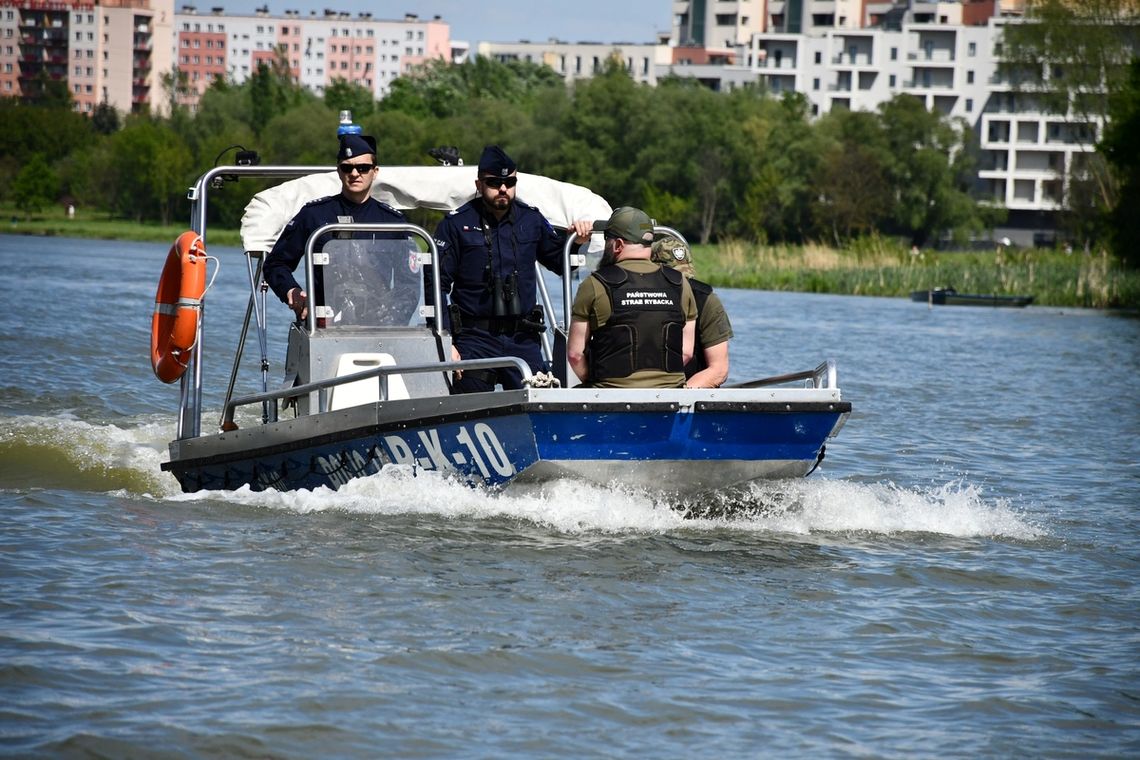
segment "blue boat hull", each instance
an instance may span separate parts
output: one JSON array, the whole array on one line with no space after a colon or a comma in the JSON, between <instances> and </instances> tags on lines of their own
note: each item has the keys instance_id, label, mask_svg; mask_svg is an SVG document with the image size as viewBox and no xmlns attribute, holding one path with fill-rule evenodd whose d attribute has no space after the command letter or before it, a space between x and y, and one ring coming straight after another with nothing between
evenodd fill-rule
<instances>
[{"instance_id":1,"label":"blue boat hull","mask_svg":"<svg viewBox=\"0 0 1140 760\"><path fill-rule=\"evenodd\" d=\"M406 465L417 471L438 471L478 485L501 486L514 482L530 483L568 477L674 493L696 493L759 479L803 476L816 464L827 438L837 432L851 407L845 402L724 401L615 403L527 400L535 391L481 394L507 403L474 405L475 396L455 400L443 414L422 416L423 403L411 401L376 404L171 444L172 459L162 466L174 474L185 491L250 488L289 490L341 486L355 478L371 475L388 465Z\"/></svg>"}]
</instances>

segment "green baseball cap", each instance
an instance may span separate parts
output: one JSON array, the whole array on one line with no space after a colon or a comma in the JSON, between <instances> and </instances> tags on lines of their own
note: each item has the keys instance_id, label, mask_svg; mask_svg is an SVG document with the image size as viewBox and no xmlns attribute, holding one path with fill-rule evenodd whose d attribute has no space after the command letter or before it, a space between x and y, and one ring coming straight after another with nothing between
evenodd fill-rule
<instances>
[{"instance_id":1,"label":"green baseball cap","mask_svg":"<svg viewBox=\"0 0 1140 760\"><path fill-rule=\"evenodd\" d=\"M628 242L651 246L655 222L643 210L628 206L616 209L605 224L603 230L606 236L620 238Z\"/></svg>"}]
</instances>

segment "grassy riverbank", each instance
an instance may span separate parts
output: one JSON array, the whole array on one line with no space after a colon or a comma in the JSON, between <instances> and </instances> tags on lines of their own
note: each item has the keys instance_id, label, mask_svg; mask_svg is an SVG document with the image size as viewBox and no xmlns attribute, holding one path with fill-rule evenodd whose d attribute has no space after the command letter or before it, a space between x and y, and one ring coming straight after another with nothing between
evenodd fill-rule
<instances>
[{"instance_id":1,"label":"grassy riverbank","mask_svg":"<svg viewBox=\"0 0 1140 760\"><path fill-rule=\"evenodd\" d=\"M911 291L950 286L964 293L1008 295L1034 295L1036 305L1102 308L1140 308L1140 272L1124 270L1116 260L1104 252L1087 253L1044 249L1013 249L964 252L923 250L915 254L895 241L868 238L844 250L815 245L791 246L764 246L736 241L694 248L694 255L699 277L715 285L756 289L897 297L908 297Z\"/></svg>"},{"instance_id":2,"label":"grassy riverbank","mask_svg":"<svg viewBox=\"0 0 1140 760\"><path fill-rule=\"evenodd\" d=\"M843 250L820 245L768 246L738 241L693 247L698 276L717 286L772 290L899 297L908 297L911 291L950 285L962 292L1004 295L1034 295L1036 305L1101 308L1140 308L1140 272L1123 270L1108 254L1035 249L971 252L921 251L916 255L894 240L867 238ZM187 226L140 224L81 210L69 219L63 209L54 208L28 217L1 206L2 229L9 233L172 243ZM208 233L212 245L240 246L238 231L212 227Z\"/></svg>"},{"instance_id":3,"label":"grassy riverbank","mask_svg":"<svg viewBox=\"0 0 1140 760\"><path fill-rule=\"evenodd\" d=\"M165 243L169 246L188 227L186 223L163 225L152 223L139 223L127 220L113 218L104 213L76 209L74 217L68 217L64 209L54 207L30 215L15 211L10 205L0 206L0 231L11 234L18 234ZM213 244L235 246L240 245L237 231L211 227L208 231L208 237Z\"/></svg>"}]
</instances>

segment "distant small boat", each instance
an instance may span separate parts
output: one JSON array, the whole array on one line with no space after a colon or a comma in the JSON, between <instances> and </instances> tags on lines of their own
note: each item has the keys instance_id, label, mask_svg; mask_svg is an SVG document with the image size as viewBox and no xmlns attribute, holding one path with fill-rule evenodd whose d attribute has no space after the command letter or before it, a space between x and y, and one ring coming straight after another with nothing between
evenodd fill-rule
<instances>
[{"instance_id":1,"label":"distant small boat","mask_svg":"<svg viewBox=\"0 0 1140 760\"><path fill-rule=\"evenodd\" d=\"M1022 308L1033 302L1034 297L1030 295L1003 296L997 295L959 293L954 288L936 288L931 290L911 291L911 301L927 303L931 305L985 306Z\"/></svg>"}]
</instances>

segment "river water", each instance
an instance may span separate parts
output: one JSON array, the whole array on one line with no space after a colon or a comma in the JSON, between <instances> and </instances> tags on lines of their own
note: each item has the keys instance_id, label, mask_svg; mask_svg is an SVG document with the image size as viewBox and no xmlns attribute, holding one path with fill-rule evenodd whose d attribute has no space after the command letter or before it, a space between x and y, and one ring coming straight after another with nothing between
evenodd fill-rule
<instances>
[{"instance_id":1,"label":"river water","mask_svg":"<svg viewBox=\"0 0 1140 760\"><path fill-rule=\"evenodd\" d=\"M150 313L165 246L0 236L0 260L9 274L0 321L0 752L7 755L66 757L854 757L1135 757L1140 755L1140 524L1140 319L1077 310L934 307L901 300L723 290L733 322L732 380L741 381L838 360L840 386L855 410L818 471L806 480L768 484L742 497L753 510L732 519L687 522L646 495L564 482L521 493L486 494L434 478L387 470L336 492L183 494L159 467L174 429L177 388L154 380L147 359ZM207 350L228 355L246 295L244 262L234 250L217 250L224 268L208 298ZM286 311L273 303L271 357L279 374ZM205 369L215 385L229 372L219 363Z\"/></svg>"}]
</instances>

